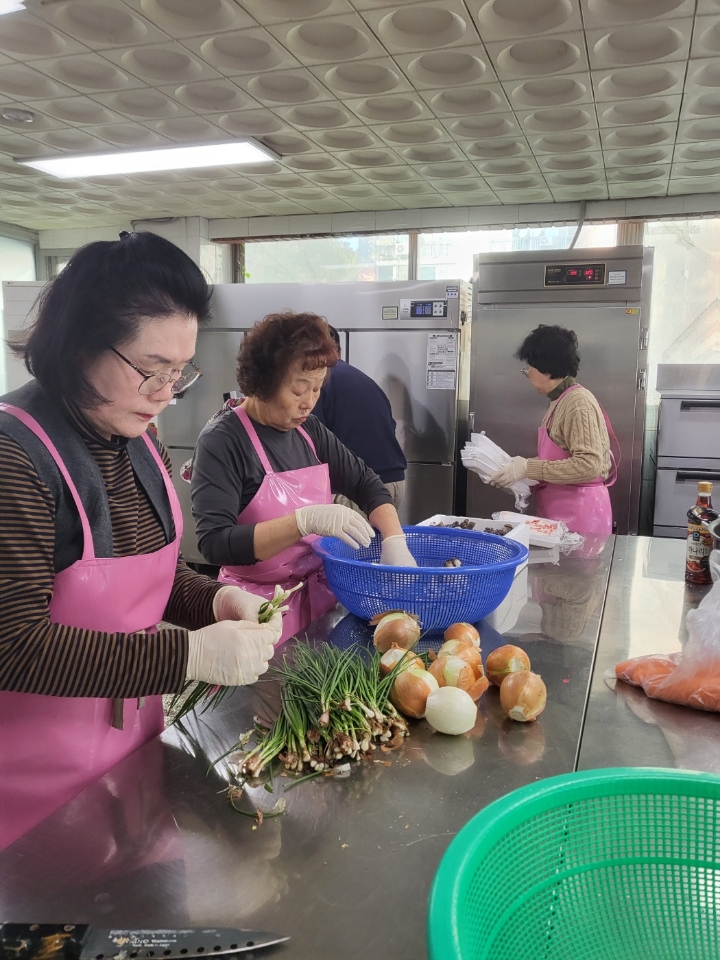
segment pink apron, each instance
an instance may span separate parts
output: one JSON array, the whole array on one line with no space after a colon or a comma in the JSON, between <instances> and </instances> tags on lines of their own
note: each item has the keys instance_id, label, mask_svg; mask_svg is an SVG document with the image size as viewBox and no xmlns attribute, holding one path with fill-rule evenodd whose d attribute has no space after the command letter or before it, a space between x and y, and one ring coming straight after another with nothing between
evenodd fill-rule
<instances>
[{"instance_id":1,"label":"pink apron","mask_svg":"<svg viewBox=\"0 0 720 960\"><path fill-rule=\"evenodd\" d=\"M564 521L570 531L586 535L609 536L612 532L612 511L608 489L615 481L617 473L617 464L611 450L613 466L611 476L606 481L601 477L582 485L569 484L541 483L535 489L537 515L548 519ZM538 428L538 459L554 461L570 458L570 454L552 441L548 432L552 419L552 414L546 424ZM610 438L617 441L607 414L602 410ZM558 401L567 393L581 385L573 384L560 395Z\"/></svg>"},{"instance_id":2,"label":"pink apron","mask_svg":"<svg viewBox=\"0 0 720 960\"><path fill-rule=\"evenodd\" d=\"M113 702L110 698L62 697L0 691L0 850L68 801L137 748L164 730L162 696L124 701L122 730L112 726ZM155 552L125 557L96 558L89 521L75 486L52 441L39 423L22 409L1 403L0 410L17 418L37 436L52 455L74 499L82 525L84 542L82 558L56 575L49 609L51 622L110 633L154 632L165 611L174 580L182 531L182 513L172 482L151 439L143 437L163 476L175 527L175 540Z\"/></svg>"},{"instance_id":3,"label":"pink apron","mask_svg":"<svg viewBox=\"0 0 720 960\"><path fill-rule=\"evenodd\" d=\"M229 566L221 568L218 579L222 583L236 585L252 593L269 599L274 595L275 584L289 590L302 580L305 586L293 594L289 601L290 608L283 618L283 632L279 643L283 642L336 605L337 601L327 585L321 561L312 551L310 544L317 538L311 535L300 540L271 558L246 566ZM322 462L312 466L278 473L274 472L253 425L244 409L238 405L234 410L247 432L265 472L261 485L253 498L236 519L238 523L252 524L285 516L300 507L319 504L330 504L332 500L328 466ZM317 454L310 436L299 426L298 431L306 441L317 458Z\"/></svg>"}]
</instances>

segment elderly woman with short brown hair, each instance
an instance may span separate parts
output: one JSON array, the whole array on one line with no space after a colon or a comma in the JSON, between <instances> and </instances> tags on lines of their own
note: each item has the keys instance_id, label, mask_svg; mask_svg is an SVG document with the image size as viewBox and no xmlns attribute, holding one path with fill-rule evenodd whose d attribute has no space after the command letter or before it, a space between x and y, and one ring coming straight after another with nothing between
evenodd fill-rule
<instances>
[{"instance_id":1,"label":"elderly woman with short brown hair","mask_svg":"<svg viewBox=\"0 0 720 960\"><path fill-rule=\"evenodd\" d=\"M315 314L286 312L266 315L241 342L236 376L245 401L206 426L198 439L192 471L192 498L200 550L209 563L222 566L218 580L270 598L277 583L288 589L302 582L304 586L294 593L284 620L283 639L287 639L337 603L325 582L321 564L309 546L315 536L335 536L354 547L367 546L378 530L383 539L380 563L397 566L414 566L392 499L380 478L311 415L329 368L337 362L338 354L325 320ZM338 492L359 505L371 523L349 508L332 503L332 492Z\"/></svg>"}]
</instances>

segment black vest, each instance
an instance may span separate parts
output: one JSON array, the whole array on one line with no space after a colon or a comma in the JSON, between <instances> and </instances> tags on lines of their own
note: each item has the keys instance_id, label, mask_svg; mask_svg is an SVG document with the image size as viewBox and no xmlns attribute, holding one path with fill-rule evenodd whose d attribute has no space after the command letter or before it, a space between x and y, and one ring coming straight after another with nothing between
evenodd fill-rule
<instances>
[{"instance_id":1,"label":"black vest","mask_svg":"<svg viewBox=\"0 0 720 960\"><path fill-rule=\"evenodd\" d=\"M112 529L108 496L98 465L80 435L65 416L61 402L54 401L34 380L18 389L1 397L0 401L19 407L33 417L50 437L75 485L88 517L93 537L96 558L114 556ZM0 411L0 433L16 441L25 451L31 460L40 479L50 490L56 505L54 564L56 574L82 558L83 538L80 518L70 491L49 451L30 429L13 416ZM158 516L167 544L175 537L169 500L163 478L151 453L142 437L129 439L126 448L134 473ZM159 449L158 441L150 434L152 440Z\"/></svg>"}]
</instances>

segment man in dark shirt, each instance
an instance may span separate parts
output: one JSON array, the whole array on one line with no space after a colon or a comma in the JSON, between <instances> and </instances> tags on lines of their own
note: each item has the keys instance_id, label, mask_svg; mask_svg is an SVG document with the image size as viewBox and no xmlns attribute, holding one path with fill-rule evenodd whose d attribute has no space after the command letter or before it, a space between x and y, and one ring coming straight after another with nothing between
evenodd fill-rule
<instances>
[{"instance_id":1,"label":"man in dark shirt","mask_svg":"<svg viewBox=\"0 0 720 960\"><path fill-rule=\"evenodd\" d=\"M377 473L393 497L394 506L398 509L404 496L406 459L395 435L395 423L388 398L380 387L362 371L339 359L337 364L330 370L313 413L343 444ZM334 500L357 509L357 505L336 493ZM328 324L330 334L340 350L339 334Z\"/></svg>"}]
</instances>

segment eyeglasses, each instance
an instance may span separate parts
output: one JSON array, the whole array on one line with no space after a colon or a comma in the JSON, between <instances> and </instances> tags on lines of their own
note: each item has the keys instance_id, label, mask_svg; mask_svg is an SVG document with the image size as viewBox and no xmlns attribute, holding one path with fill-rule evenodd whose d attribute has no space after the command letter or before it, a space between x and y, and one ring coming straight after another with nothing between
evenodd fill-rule
<instances>
[{"instance_id":1,"label":"eyeglasses","mask_svg":"<svg viewBox=\"0 0 720 960\"><path fill-rule=\"evenodd\" d=\"M176 395L184 392L197 382L202 375L202 371L191 361L185 366L179 377L174 377L164 373L146 374L113 347L109 347L115 354L143 378L138 388L138 392L142 395L151 395L158 392L165 387L168 383L172 383L172 392Z\"/></svg>"},{"instance_id":2,"label":"eyeglasses","mask_svg":"<svg viewBox=\"0 0 720 960\"><path fill-rule=\"evenodd\" d=\"M521 374L527 378L529 378L529 366L525 366L520 369Z\"/></svg>"}]
</instances>

